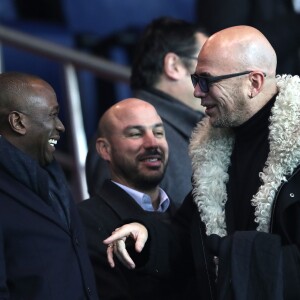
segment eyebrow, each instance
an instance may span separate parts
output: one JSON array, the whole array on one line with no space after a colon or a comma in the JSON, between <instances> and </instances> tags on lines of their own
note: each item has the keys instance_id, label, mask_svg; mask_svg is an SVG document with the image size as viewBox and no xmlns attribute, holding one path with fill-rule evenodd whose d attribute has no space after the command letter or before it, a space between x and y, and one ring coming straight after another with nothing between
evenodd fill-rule
<instances>
[{"instance_id":1,"label":"eyebrow","mask_svg":"<svg viewBox=\"0 0 300 300\"><path fill-rule=\"evenodd\" d=\"M133 129L144 130L142 129L149 128L157 128L162 127L163 129L164 125L163 127L163 123L157 123L153 125L148 127L140 125L131 125L126 127L125 130L126 131Z\"/></svg>"}]
</instances>

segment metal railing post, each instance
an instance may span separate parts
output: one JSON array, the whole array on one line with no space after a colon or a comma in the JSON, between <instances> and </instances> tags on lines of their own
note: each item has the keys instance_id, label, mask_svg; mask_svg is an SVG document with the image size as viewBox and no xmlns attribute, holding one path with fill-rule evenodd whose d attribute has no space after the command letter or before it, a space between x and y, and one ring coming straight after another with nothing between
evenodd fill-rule
<instances>
[{"instance_id":1,"label":"metal railing post","mask_svg":"<svg viewBox=\"0 0 300 300\"><path fill-rule=\"evenodd\" d=\"M68 104L68 109L72 139L73 154L75 158L75 167L76 175L79 185L80 201L88 198L87 186L85 172L85 160L87 152L87 142L85 133L84 129L84 125L81 105L80 94L79 86L75 67L72 64L68 63L64 65L64 74L65 78L66 92Z\"/></svg>"}]
</instances>

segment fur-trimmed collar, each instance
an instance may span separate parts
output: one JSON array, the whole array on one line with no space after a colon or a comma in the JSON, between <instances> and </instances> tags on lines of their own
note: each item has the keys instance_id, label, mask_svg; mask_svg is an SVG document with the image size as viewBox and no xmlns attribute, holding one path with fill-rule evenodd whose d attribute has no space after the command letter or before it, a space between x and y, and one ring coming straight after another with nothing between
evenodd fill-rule
<instances>
[{"instance_id":1,"label":"fur-trimmed collar","mask_svg":"<svg viewBox=\"0 0 300 300\"><path fill-rule=\"evenodd\" d=\"M255 222L258 223L257 230L268 233L269 229L272 206L276 193L279 187L300 163L300 80L299 76L284 75L282 76L277 76L277 84L279 92L271 112L269 131L269 135L270 151L263 171L259 174L262 184L251 201L253 206L255 206ZM233 149L234 141L234 135L231 129L225 128L213 128L209 122L209 118L204 118L196 127L192 135L189 150L192 161L193 173L193 196L202 220L206 226L206 231L207 235L216 234L223 236L227 235L225 217L225 204L227 200L226 184L228 181L228 169L230 162L230 157Z\"/></svg>"}]
</instances>

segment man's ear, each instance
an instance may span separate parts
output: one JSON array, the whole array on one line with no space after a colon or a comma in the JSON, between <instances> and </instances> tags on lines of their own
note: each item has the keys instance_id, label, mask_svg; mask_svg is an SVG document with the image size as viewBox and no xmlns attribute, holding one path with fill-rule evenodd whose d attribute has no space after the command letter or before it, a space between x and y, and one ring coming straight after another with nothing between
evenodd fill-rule
<instances>
[{"instance_id":1,"label":"man's ear","mask_svg":"<svg viewBox=\"0 0 300 300\"><path fill-rule=\"evenodd\" d=\"M98 153L104 160L109 161L110 161L110 154L111 150L110 145L107 139L101 137L96 140L96 149Z\"/></svg>"},{"instance_id":2,"label":"man's ear","mask_svg":"<svg viewBox=\"0 0 300 300\"><path fill-rule=\"evenodd\" d=\"M254 72L250 74L251 85L251 89L249 91L249 97L252 98L259 94L263 86L263 85L265 78L264 74L261 72Z\"/></svg>"},{"instance_id":3,"label":"man's ear","mask_svg":"<svg viewBox=\"0 0 300 300\"><path fill-rule=\"evenodd\" d=\"M181 75L186 73L186 71L184 68L179 56L176 54L172 52L170 52L166 54L164 58L164 73L170 78L174 80L178 80L183 76Z\"/></svg>"},{"instance_id":4,"label":"man's ear","mask_svg":"<svg viewBox=\"0 0 300 300\"><path fill-rule=\"evenodd\" d=\"M9 113L8 118L9 123L12 130L22 135L25 135L26 133L26 128L25 123L26 125L25 119L25 115L17 111L13 111Z\"/></svg>"}]
</instances>

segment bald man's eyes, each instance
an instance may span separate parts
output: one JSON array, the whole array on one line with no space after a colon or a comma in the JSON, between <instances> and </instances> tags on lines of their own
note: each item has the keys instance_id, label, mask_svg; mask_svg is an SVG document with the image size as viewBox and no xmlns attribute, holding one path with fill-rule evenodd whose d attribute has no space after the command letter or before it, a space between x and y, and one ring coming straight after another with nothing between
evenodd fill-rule
<instances>
[{"instance_id":1,"label":"bald man's eyes","mask_svg":"<svg viewBox=\"0 0 300 300\"><path fill-rule=\"evenodd\" d=\"M134 127L132 128L127 128L125 131L125 136L131 138L137 138L141 137L144 133L144 130L142 128L138 127Z\"/></svg>"},{"instance_id":2,"label":"bald man's eyes","mask_svg":"<svg viewBox=\"0 0 300 300\"><path fill-rule=\"evenodd\" d=\"M146 131L145 130L137 129L131 129L126 132L125 136L131 138L139 138L143 137L146 133ZM153 135L158 138L161 138L165 136L165 132L163 127L155 127L152 131Z\"/></svg>"},{"instance_id":3,"label":"bald man's eyes","mask_svg":"<svg viewBox=\"0 0 300 300\"><path fill-rule=\"evenodd\" d=\"M133 138L137 138L142 136L142 132L140 131L133 130L133 131L128 132L126 136Z\"/></svg>"},{"instance_id":4,"label":"bald man's eyes","mask_svg":"<svg viewBox=\"0 0 300 300\"><path fill-rule=\"evenodd\" d=\"M153 132L156 137L161 138L165 136L165 132L163 128L158 128L153 131Z\"/></svg>"}]
</instances>

